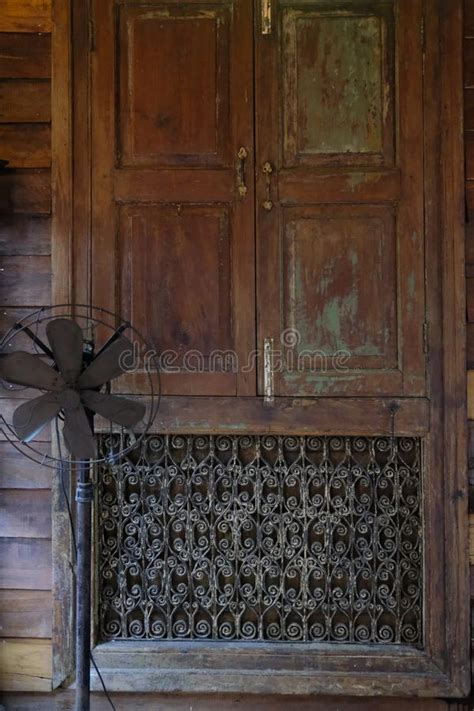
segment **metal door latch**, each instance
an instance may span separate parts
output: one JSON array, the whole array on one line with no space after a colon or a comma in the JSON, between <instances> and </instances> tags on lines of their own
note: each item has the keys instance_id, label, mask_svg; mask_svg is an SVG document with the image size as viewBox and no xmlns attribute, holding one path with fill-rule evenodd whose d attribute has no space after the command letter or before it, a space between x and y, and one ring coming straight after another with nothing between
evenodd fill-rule
<instances>
[{"instance_id":1,"label":"metal door latch","mask_svg":"<svg viewBox=\"0 0 474 711\"><path fill-rule=\"evenodd\" d=\"M270 35L272 31L272 13L271 0L261 0L261 35Z\"/></svg>"},{"instance_id":2,"label":"metal door latch","mask_svg":"<svg viewBox=\"0 0 474 711\"><path fill-rule=\"evenodd\" d=\"M272 358L273 356L273 338L265 338L264 341L264 403L272 403L274 400L274 379Z\"/></svg>"}]
</instances>

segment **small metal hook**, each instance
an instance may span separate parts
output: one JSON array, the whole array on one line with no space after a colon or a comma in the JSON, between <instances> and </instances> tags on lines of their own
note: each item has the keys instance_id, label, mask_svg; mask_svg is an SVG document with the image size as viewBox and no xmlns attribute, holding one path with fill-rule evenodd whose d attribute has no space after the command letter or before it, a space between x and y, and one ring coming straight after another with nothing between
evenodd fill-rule
<instances>
[{"instance_id":1,"label":"small metal hook","mask_svg":"<svg viewBox=\"0 0 474 711\"><path fill-rule=\"evenodd\" d=\"M392 440L394 439L395 435L395 420L396 416L400 409L400 405L396 402L392 402L389 409L390 415L390 431Z\"/></svg>"}]
</instances>

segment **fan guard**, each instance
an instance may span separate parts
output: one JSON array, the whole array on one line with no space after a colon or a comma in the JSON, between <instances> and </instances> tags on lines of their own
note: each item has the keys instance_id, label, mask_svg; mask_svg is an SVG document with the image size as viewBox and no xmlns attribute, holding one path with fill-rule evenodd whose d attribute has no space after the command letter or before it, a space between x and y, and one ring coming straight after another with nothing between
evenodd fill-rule
<instances>
[{"instance_id":1,"label":"fan guard","mask_svg":"<svg viewBox=\"0 0 474 711\"><path fill-rule=\"evenodd\" d=\"M22 454L37 463L55 469L65 460L39 450L30 442L49 422L59 417L64 420L63 437L72 465L87 459L92 465L111 460L97 455L90 423L93 412L110 421L110 434L120 432L123 446L115 456L120 457L134 449L148 432L158 409L160 388L158 360L150 343L130 324L106 309L84 305L63 304L39 309L17 322L0 342L0 369L1 387L5 393L28 389L28 399L17 407L10 423L0 414L0 433ZM130 350L142 362L147 392L138 400L110 394L110 381L118 379L127 372L123 365L123 358ZM38 396L29 396L30 387L44 392ZM91 352L92 344L96 339L95 354ZM24 350L27 343L30 352ZM101 428L102 435L108 431Z\"/></svg>"}]
</instances>

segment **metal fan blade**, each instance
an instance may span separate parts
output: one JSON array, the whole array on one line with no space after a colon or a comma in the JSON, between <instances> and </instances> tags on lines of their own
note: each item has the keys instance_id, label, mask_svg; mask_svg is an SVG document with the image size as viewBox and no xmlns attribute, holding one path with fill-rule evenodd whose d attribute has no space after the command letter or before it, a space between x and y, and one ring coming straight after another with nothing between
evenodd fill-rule
<instances>
[{"instance_id":1,"label":"metal fan blade","mask_svg":"<svg viewBox=\"0 0 474 711\"><path fill-rule=\"evenodd\" d=\"M57 391L63 388L65 384L62 376L46 363L40 356L21 351L18 351L13 353L0 356L0 378L10 383L30 387L52 391Z\"/></svg>"},{"instance_id":2,"label":"metal fan blade","mask_svg":"<svg viewBox=\"0 0 474 711\"><path fill-rule=\"evenodd\" d=\"M47 393L43 395L22 404L14 411L12 424L15 431L21 441L28 442L35 438L49 422L61 411L60 395L55 393Z\"/></svg>"},{"instance_id":3,"label":"metal fan blade","mask_svg":"<svg viewBox=\"0 0 474 711\"><path fill-rule=\"evenodd\" d=\"M63 435L66 446L73 458L78 460L95 458L96 454L96 443L85 411L82 405L72 408L65 409L65 423L63 429Z\"/></svg>"},{"instance_id":4,"label":"metal fan blade","mask_svg":"<svg viewBox=\"0 0 474 711\"><path fill-rule=\"evenodd\" d=\"M66 318L59 318L49 322L46 328L46 333L53 352L57 368L61 373L65 381L72 384L76 381L81 372L83 356L83 339L82 332L77 323L70 319Z\"/></svg>"},{"instance_id":5,"label":"metal fan blade","mask_svg":"<svg viewBox=\"0 0 474 711\"><path fill-rule=\"evenodd\" d=\"M103 417L115 423L124 427L131 427L138 423L144 416L147 408L141 403L125 398L105 393L101 393L93 391L81 391L81 398L86 407Z\"/></svg>"},{"instance_id":6,"label":"metal fan blade","mask_svg":"<svg viewBox=\"0 0 474 711\"><path fill-rule=\"evenodd\" d=\"M79 387L82 389L92 389L100 386L121 375L126 372L122 364L122 358L128 354L133 355L133 345L128 339L121 337L112 343L94 359L88 367L81 375L79 379Z\"/></svg>"}]
</instances>

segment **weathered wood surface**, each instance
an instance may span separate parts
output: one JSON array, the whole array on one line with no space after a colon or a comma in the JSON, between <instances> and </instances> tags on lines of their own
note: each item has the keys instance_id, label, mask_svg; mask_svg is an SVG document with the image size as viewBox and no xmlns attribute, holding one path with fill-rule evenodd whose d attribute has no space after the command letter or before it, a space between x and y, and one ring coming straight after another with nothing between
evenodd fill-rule
<instances>
[{"instance_id":1,"label":"weathered wood surface","mask_svg":"<svg viewBox=\"0 0 474 711\"><path fill-rule=\"evenodd\" d=\"M2 265L2 280L0 284L0 303L6 306L38 306L49 303L51 298L51 261L49 256L5 256L1 258Z\"/></svg>"},{"instance_id":2,"label":"weathered wood surface","mask_svg":"<svg viewBox=\"0 0 474 711\"><path fill-rule=\"evenodd\" d=\"M216 432L237 434L242 433L267 434L316 434L365 435L368 429L374 434L382 435L392 433L392 419L389 410L394 403L399 406L393 425L394 434L415 436L426 434L428 430L428 401L422 398L388 398L380 401L374 398L333 398L326 400L321 398L316 401L320 407L316 407L314 398L277 398L270 408L261 398L247 398L169 397L165 396L160 399L160 415L152 424L150 430L162 433L182 433L186 432L203 433ZM103 426L109 429L110 425L97 417L96 428L99 432ZM364 423L359 420L360 410L364 411ZM132 383L131 388L126 388L120 392L134 392Z\"/></svg>"},{"instance_id":3,"label":"weathered wood surface","mask_svg":"<svg viewBox=\"0 0 474 711\"><path fill-rule=\"evenodd\" d=\"M51 539L51 490L43 490L3 489L0 496L0 529L2 536L10 538L20 538Z\"/></svg>"},{"instance_id":4,"label":"weathered wood surface","mask_svg":"<svg viewBox=\"0 0 474 711\"><path fill-rule=\"evenodd\" d=\"M467 38L474 38L474 3L470 0L464 0L464 36Z\"/></svg>"},{"instance_id":5,"label":"weathered wood surface","mask_svg":"<svg viewBox=\"0 0 474 711\"><path fill-rule=\"evenodd\" d=\"M2 639L0 643L0 689L12 691L26 689L34 691L47 691L51 689L51 640L31 639Z\"/></svg>"},{"instance_id":6,"label":"weathered wood surface","mask_svg":"<svg viewBox=\"0 0 474 711\"><path fill-rule=\"evenodd\" d=\"M51 219L48 217L12 216L4 216L0 218L0 256L35 255L50 255L51 251ZM0 323L0 331L3 327Z\"/></svg>"},{"instance_id":7,"label":"weathered wood surface","mask_svg":"<svg viewBox=\"0 0 474 711\"><path fill-rule=\"evenodd\" d=\"M52 603L50 591L28 590L0 590L0 637L9 638L42 638L49 639L51 635Z\"/></svg>"},{"instance_id":8,"label":"weathered wood surface","mask_svg":"<svg viewBox=\"0 0 474 711\"><path fill-rule=\"evenodd\" d=\"M0 123L34 123L49 122L51 117L51 84L48 80L34 81L0 81ZM44 149L49 148L49 134L45 134ZM12 127L12 131L21 132L21 127Z\"/></svg>"},{"instance_id":9,"label":"weathered wood surface","mask_svg":"<svg viewBox=\"0 0 474 711\"><path fill-rule=\"evenodd\" d=\"M26 457L19 456L17 451L7 442L0 442L0 489L16 489L20 490L43 489L50 489L53 470L44 466L39 465L33 462ZM46 454L50 451L50 445L47 443L36 443L35 447Z\"/></svg>"},{"instance_id":10,"label":"weathered wood surface","mask_svg":"<svg viewBox=\"0 0 474 711\"><path fill-rule=\"evenodd\" d=\"M48 79L51 75L51 36L47 34L5 33L0 33L0 77L11 79Z\"/></svg>"},{"instance_id":11,"label":"weathered wood surface","mask_svg":"<svg viewBox=\"0 0 474 711\"><path fill-rule=\"evenodd\" d=\"M9 169L0 175L0 306L2 335L11 322L24 315L33 307L50 301L51 287L50 240L51 172L37 169L50 167L51 69L51 38L48 32L52 29L50 0L3 0L0 4L0 156L9 161ZM18 455L9 444L2 442L0 448L0 633L0 689L48 691L51 687L52 659L51 639L52 606L51 587L51 470L41 467ZM0 401L0 410L8 419L19 402L16 398ZM49 450L49 443L36 445L40 451Z\"/></svg>"},{"instance_id":12,"label":"weathered wood surface","mask_svg":"<svg viewBox=\"0 0 474 711\"><path fill-rule=\"evenodd\" d=\"M450 562L452 573L446 576L446 603L445 613L447 636L447 652L449 673L460 689L459 697L469 694L470 685L470 636L462 632L469 629L469 580L468 559L466 555L468 516L466 465L467 441L465 364L466 360L465 342L464 219L465 215L463 154L462 119L463 100L462 87L462 61L463 29L462 2L451 1L442 14L442 24L441 125L443 140L442 190L443 194L442 222L445 226L442 263L443 285L443 346L444 352L443 375L444 391L454 401L446 410L444 422L444 450L445 464L443 473L446 501L444 511L445 531L450 530L446 544L446 560Z\"/></svg>"},{"instance_id":13,"label":"weathered wood surface","mask_svg":"<svg viewBox=\"0 0 474 711\"><path fill-rule=\"evenodd\" d=\"M205 696L199 695L143 694L137 695L131 694L115 693L111 698L119 711L448 711L448 703L442 700L416 699L405 700L385 699L367 699L361 700L346 698L336 699L324 696L314 697L289 697L267 696L258 697L241 695L219 695ZM3 701L7 711L50 711L71 711L74 707L74 696L72 691L58 691L51 694L32 695L22 694L3 694ZM92 693L92 703L93 711L110 711L110 706L102 693Z\"/></svg>"},{"instance_id":14,"label":"weathered wood surface","mask_svg":"<svg viewBox=\"0 0 474 711\"><path fill-rule=\"evenodd\" d=\"M5 538L0 538L0 589L46 590L50 590L52 581L51 552L51 543L49 539Z\"/></svg>"},{"instance_id":15,"label":"weathered wood surface","mask_svg":"<svg viewBox=\"0 0 474 711\"><path fill-rule=\"evenodd\" d=\"M51 0L2 0L0 7L0 32L22 32L26 33L43 32L50 32L52 28L51 15Z\"/></svg>"},{"instance_id":16,"label":"weathered wood surface","mask_svg":"<svg viewBox=\"0 0 474 711\"><path fill-rule=\"evenodd\" d=\"M49 168L51 164L50 137L51 131L49 124L22 123L24 124L15 124L0 125L0 153L4 160L9 160L8 169L19 168Z\"/></svg>"},{"instance_id":17,"label":"weathered wood surface","mask_svg":"<svg viewBox=\"0 0 474 711\"><path fill-rule=\"evenodd\" d=\"M114 310L119 303L123 314L151 337L178 352L178 366L183 372L179 394L255 395L255 378L252 372L225 370L218 365L194 376L182 366L182 353L195 348L207 355L216 350L235 350L243 362L255 346L254 255L254 204L253 56L252 3L247 0L229 6L219 3L203 11L180 3L165 23L159 7L151 13L135 3L125 6L117 24L112 3L104 1L91 4L96 32L96 50L92 68L91 166L88 171L92 176L93 302ZM123 248L115 263L108 257L117 240L116 223ZM155 63L167 63L167 71L161 74L157 91ZM123 156L117 163L114 145L117 132ZM247 151L245 166L239 164L238 152L241 147ZM246 194L239 194L238 182L245 180ZM161 265L167 278L155 278ZM135 202L129 212L120 202ZM181 42L187 43L188 51L181 55ZM78 79L81 94L85 79ZM244 177L237 175L237 167L244 172ZM113 78L118 68L118 82Z\"/></svg>"},{"instance_id":18,"label":"weathered wood surface","mask_svg":"<svg viewBox=\"0 0 474 711\"><path fill-rule=\"evenodd\" d=\"M51 214L51 174L49 170L8 170L0 175L0 214L24 213L33 214Z\"/></svg>"},{"instance_id":19,"label":"weathered wood surface","mask_svg":"<svg viewBox=\"0 0 474 711\"><path fill-rule=\"evenodd\" d=\"M469 514L469 545L470 565L474 567L474 513Z\"/></svg>"}]
</instances>

